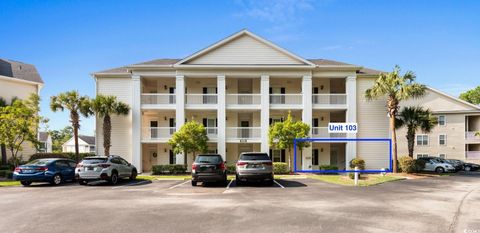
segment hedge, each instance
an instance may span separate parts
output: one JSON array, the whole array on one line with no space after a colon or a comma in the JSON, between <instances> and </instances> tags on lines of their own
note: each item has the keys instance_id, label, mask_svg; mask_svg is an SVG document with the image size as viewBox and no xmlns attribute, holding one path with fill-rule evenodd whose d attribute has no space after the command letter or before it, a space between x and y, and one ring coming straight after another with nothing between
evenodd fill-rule
<instances>
[{"instance_id":1,"label":"hedge","mask_svg":"<svg viewBox=\"0 0 480 233\"><path fill-rule=\"evenodd\" d=\"M408 156L402 156L399 160L398 162L400 171L406 173L421 172L425 167L425 161L423 160L417 160L412 158Z\"/></svg>"},{"instance_id":2,"label":"hedge","mask_svg":"<svg viewBox=\"0 0 480 233\"><path fill-rule=\"evenodd\" d=\"M227 173L230 174L235 174L236 172L236 166L234 165L227 165Z\"/></svg>"},{"instance_id":3,"label":"hedge","mask_svg":"<svg viewBox=\"0 0 480 233\"><path fill-rule=\"evenodd\" d=\"M288 174L289 172L288 168L288 164L287 163L279 162L274 162L273 165L274 174Z\"/></svg>"},{"instance_id":4,"label":"hedge","mask_svg":"<svg viewBox=\"0 0 480 233\"><path fill-rule=\"evenodd\" d=\"M153 175L170 174L179 174L186 173L186 169L187 170L185 165L177 164L171 164L167 165L156 165L152 166L152 173Z\"/></svg>"},{"instance_id":5,"label":"hedge","mask_svg":"<svg viewBox=\"0 0 480 233\"><path fill-rule=\"evenodd\" d=\"M319 170L338 170L338 167L334 165L320 165L319 168Z\"/></svg>"},{"instance_id":6,"label":"hedge","mask_svg":"<svg viewBox=\"0 0 480 233\"><path fill-rule=\"evenodd\" d=\"M38 153L34 154L30 157L29 161L32 161L37 159L50 158L62 158L76 160L76 158L75 153L69 152L64 152L62 153ZM76 162L80 162L84 157L92 156L95 156L95 154L93 153L80 153L79 156L79 161Z\"/></svg>"}]
</instances>

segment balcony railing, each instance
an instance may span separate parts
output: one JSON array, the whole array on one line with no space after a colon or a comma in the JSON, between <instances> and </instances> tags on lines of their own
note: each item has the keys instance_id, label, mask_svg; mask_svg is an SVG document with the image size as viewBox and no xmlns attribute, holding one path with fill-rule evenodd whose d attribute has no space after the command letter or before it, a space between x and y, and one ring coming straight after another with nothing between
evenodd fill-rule
<instances>
[{"instance_id":1,"label":"balcony railing","mask_svg":"<svg viewBox=\"0 0 480 233\"><path fill-rule=\"evenodd\" d=\"M207 137L208 135L209 139L216 139L217 137L218 132L218 128L216 127L205 127L207 132Z\"/></svg>"},{"instance_id":2,"label":"balcony railing","mask_svg":"<svg viewBox=\"0 0 480 233\"><path fill-rule=\"evenodd\" d=\"M260 105L261 103L261 94L227 94L226 97L226 104L239 105Z\"/></svg>"},{"instance_id":3,"label":"balcony railing","mask_svg":"<svg viewBox=\"0 0 480 233\"><path fill-rule=\"evenodd\" d=\"M480 159L480 151L467 151L466 154L466 158L469 159Z\"/></svg>"},{"instance_id":4,"label":"balcony railing","mask_svg":"<svg viewBox=\"0 0 480 233\"><path fill-rule=\"evenodd\" d=\"M473 131L468 131L470 132L466 132L465 135L465 139L470 140L480 140L480 136L476 136L477 132Z\"/></svg>"},{"instance_id":5,"label":"balcony railing","mask_svg":"<svg viewBox=\"0 0 480 233\"><path fill-rule=\"evenodd\" d=\"M226 137L229 139L260 139L261 137L261 127L227 127L226 130Z\"/></svg>"},{"instance_id":6,"label":"balcony railing","mask_svg":"<svg viewBox=\"0 0 480 233\"><path fill-rule=\"evenodd\" d=\"M176 102L176 98L175 94L161 93L143 93L145 94L141 94L141 104L161 105L170 104L175 104Z\"/></svg>"},{"instance_id":7,"label":"balcony railing","mask_svg":"<svg viewBox=\"0 0 480 233\"><path fill-rule=\"evenodd\" d=\"M301 105L302 103L302 94L270 94L270 104L276 105L275 104L295 105Z\"/></svg>"},{"instance_id":8,"label":"balcony railing","mask_svg":"<svg viewBox=\"0 0 480 233\"><path fill-rule=\"evenodd\" d=\"M175 127L144 127L142 131L142 139L145 140L158 140L162 139L167 140L165 139L170 139L173 133L175 133L176 129Z\"/></svg>"},{"instance_id":9,"label":"balcony railing","mask_svg":"<svg viewBox=\"0 0 480 233\"><path fill-rule=\"evenodd\" d=\"M344 138L346 137L346 133L328 133L328 127L312 127L312 137L315 138Z\"/></svg>"},{"instance_id":10,"label":"balcony railing","mask_svg":"<svg viewBox=\"0 0 480 233\"><path fill-rule=\"evenodd\" d=\"M313 104L324 105L345 105L346 103L346 99L347 95L345 94L313 94L312 97L312 102Z\"/></svg>"},{"instance_id":11,"label":"balcony railing","mask_svg":"<svg viewBox=\"0 0 480 233\"><path fill-rule=\"evenodd\" d=\"M217 94L186 94L186 104L217 104Z\"/></svg>"}]
</instances>

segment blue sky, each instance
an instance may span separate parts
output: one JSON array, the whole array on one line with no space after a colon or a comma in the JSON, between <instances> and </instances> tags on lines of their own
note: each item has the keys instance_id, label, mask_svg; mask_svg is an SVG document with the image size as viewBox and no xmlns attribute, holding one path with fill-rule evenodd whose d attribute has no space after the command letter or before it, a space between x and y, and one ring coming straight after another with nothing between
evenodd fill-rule
<instances>
[{"instance_id":1,"label":"blue sky","mask_svg":"<svg viewBox=\"0 0 480 233\"><path fill-rule=\"evenodd\" d=\"M96 71L159 58L182 58L242 29L246 28L302 57L331 59L387 71L397 64L405 70L413 70L417 75L418 81L454 95L480 84L480 76L478 70L480 62L480 1L365 1L361 0L343 1L328 0L322 1L292 0L270 1L253 0L235 1L64 1L6 1L0 1L0 57L35 64L46 84L42 92L42 114L50 119L49 129L58 129L68 125L68 113L52 113L48 107L49 97L64 91L75 89L86 95L94 96L94 82L89 74ZM82 119L81 133L93 135L95 122L91 119Z\"/></svg>"}]
</instances>

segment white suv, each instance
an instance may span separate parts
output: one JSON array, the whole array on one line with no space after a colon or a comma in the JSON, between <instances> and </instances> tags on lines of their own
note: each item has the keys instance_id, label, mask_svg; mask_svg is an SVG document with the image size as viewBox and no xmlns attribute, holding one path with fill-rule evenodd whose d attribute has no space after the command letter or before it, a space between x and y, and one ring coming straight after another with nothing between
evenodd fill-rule
<instances>
[{"instance_id":1,"label":"white suv","mask_svg":"<svg viewBox=\"0 0 480 233\"><path fill-rule=\"evenodd\" d=\"M137 169L131 164L119 156L112 155L107 157L105 156L99 156L87 157L82 160L77 166L75 170L75 174L76 178L81 185L85 185L90 181L101 180L105 180L112 184L116 184L120 178L130 178L131 180L135 180L137 175Z\"/></svg>"},{"instance_id":2,"label":"white suv","mask_svg":"<svg viewBox=\"0 0 480 233\"><path fill-rule=\"evenodd\" d=\"M424 157L420 158L417 159L421 160L424 160L425 162L425 169L424 167L423 171L428 171L440 173L449 172L454 172L456 171L454 166L453 165L446 162L443 159L434 157Z\"/></svg>"}]
</instances>

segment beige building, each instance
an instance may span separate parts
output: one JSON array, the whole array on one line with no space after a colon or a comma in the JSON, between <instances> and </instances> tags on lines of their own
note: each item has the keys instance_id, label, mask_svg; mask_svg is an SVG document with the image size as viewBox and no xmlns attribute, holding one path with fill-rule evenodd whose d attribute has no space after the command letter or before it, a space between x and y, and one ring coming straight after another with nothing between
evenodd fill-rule
<instances>
[{"instance_id":1,"label":"beige building","mask_svg":"<svg viewBox=\"0 0 480 233\"><path fill-rule=\"evenodd\" d=\"M23 99L27 99L31 93L39 94L44 84L43 81L35 67L35 66L21 62L0 58L0 97L4 99L9 105L14 98ZM23 159L28 159L29 156L37 152L35 148L29 143L24 143L23 150L19 152ZM7 151L7 156L8 158L12 155Z\"/></svg>"},{"instance_id":2,"label":"beige building","mask_svg":"<svg viewBox=\"0 0 480 233\"><path fill-rule=\"evenodd\" d=\"M289 111L295 119L304 121L311 125L311 138L389 138L388 120L385 108L385 100L365 101L364 91L371 87L380 72L355 65L323 59L304 59L246 30L243 30L183 59L160 59L93 73L96 84L96 94L114 95L133 108L128 116L112 116L112 144L111 153L121 155L143 171L149 171L154 164L183 164L183 154L173 154L167 142L171 135L187 121L195 120L204 124L208 131L210 152L219 152L231 165L237 160L239 153L249 151L268 152L275 162L289 162L288 153L268 146L268 128L273 123L285 119ZM389 168L389 145L384 142L357 142L336 141L332 142L314 142L297 161L297 169L311 170L323 165L335 165L344 170L351 159L358 156L365 159L368 169ZM327 127L329 122L343 122L358 123L358 133L329 133ZM101 120L96 119L97 145L103 144ZM474 113L480 111L468 105ZM188 154L188 164L194 159ZM98 148L96 153L103 154L102 149ZM464 153L462 158L459 153L457 158L466 159ZM400 151L407 147L400 144Z\"/></svg>"}]
</instances>

